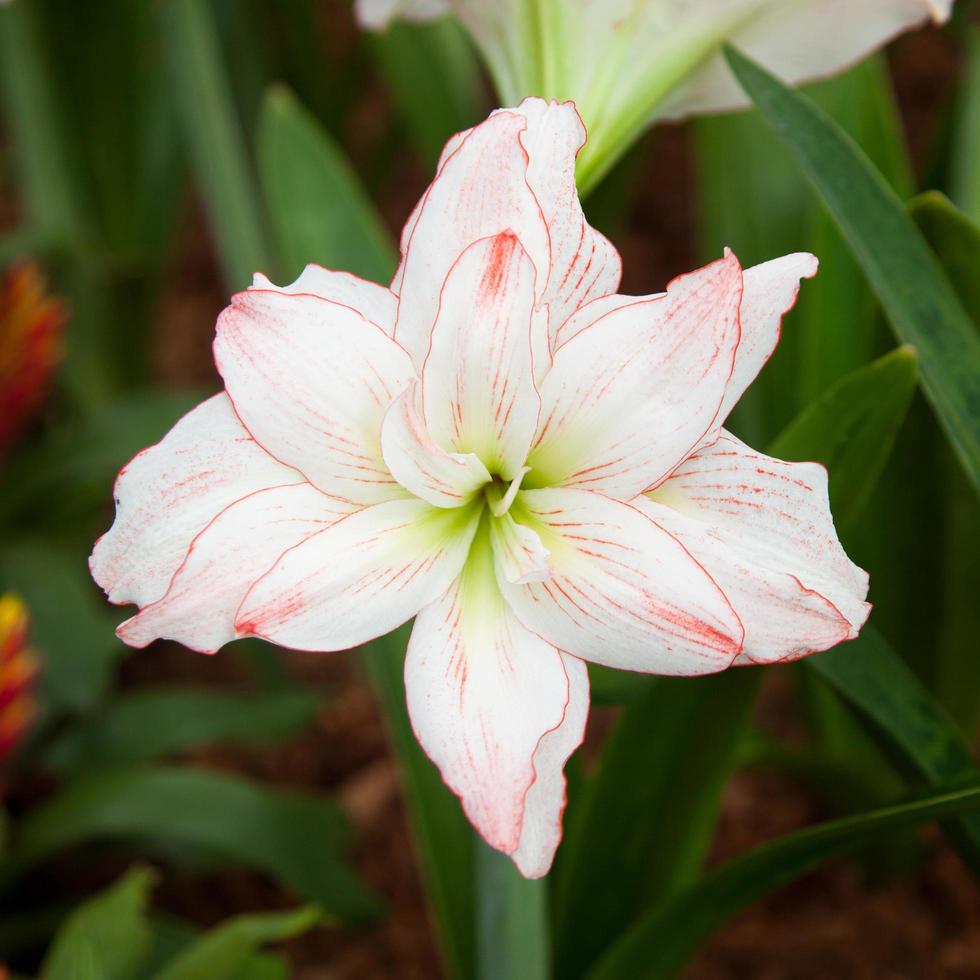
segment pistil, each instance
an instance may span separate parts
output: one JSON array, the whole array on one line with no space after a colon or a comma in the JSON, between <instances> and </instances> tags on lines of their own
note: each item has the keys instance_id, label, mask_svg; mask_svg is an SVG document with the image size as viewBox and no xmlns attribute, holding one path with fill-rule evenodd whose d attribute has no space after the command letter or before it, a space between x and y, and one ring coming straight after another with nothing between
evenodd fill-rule
<instances>
[{"instance_id":1,"label":"pistil","mask_svg":"<svg viewBox=\"0 0 980 980\"><path fill-rule=\"evenodd\" d=\"M510 484L505 494L495 501L488 496L488 501L490 509L494 516L498 517L502 517L508 512L516 497L524 477L530 471L530 467L525 466L521 468Z\"/></svg>"}]
</instances>

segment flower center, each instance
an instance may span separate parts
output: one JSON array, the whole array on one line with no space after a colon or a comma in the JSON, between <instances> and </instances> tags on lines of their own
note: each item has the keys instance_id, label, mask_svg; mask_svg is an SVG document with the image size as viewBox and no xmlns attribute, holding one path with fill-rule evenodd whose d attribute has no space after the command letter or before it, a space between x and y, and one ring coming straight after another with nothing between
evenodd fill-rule
<instances>
[{"instance_id":1,"label":"flower center","mask_svg":"<svg viewBox=\"0 0 980 980\"><path fill-rule=\"evenodd\" d=\"M505 491L502 490L504 483L497 476L486 488L486 496L489 507L493 515L497 517L502 517L508 512L516 497L525 476L530 471L530 467L522 467Z\"/></svg>"}]
</instances>

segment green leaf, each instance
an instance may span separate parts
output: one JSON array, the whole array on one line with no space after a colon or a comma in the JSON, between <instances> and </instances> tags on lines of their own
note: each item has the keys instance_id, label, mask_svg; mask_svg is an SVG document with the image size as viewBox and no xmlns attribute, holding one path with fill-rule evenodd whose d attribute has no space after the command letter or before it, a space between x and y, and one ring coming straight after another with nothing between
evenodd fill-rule
<instances>
[{"instance_id":1,"label":"green leaf","mask_svg":"<svg viewBox=\"0 0 980 980\"><path fill-rule=\"evenodd\" d=\"M14 591L24 599L31 616L31 641L41 657L40 694L50 710L90 711L105 695L113 675L115 665L126 649L114 636L115 618L100 599L98 590L91 581L84 557L40 539L30 538L0 546L0 591Z\"/></svg>"},{"instance_id":2,"label":"green leaf","mask_svg":"<svg viewBox=\"0 0 980 980\"><path fill-rule=\"evenodd\" d=\"M833 386L799 415L771 444L769 452L780 459L819 461L827 467L830 478L831 509L839 526L850 527L854 525L880 475L904 420L916 386L918 361L914 348L906 346L898 348L870 364L853 372Z\"/></svg>"},{"instance_id":3,"label":"green leaf","mask_svg":"<svg viewBox=\"0 0 980 980\"><path fill-rule=\"evenodd\" d=\"M19 826L14 850L0 880L8 884L34 865L69 846L91 841L146 837L203 848L228 861L265 872L342 919L362 919L377 912L377 901L347 866L342 857L347 835L345 822L339 810L326 799L263 787L230 775L186 767L132 767L104 772L77 780L30 812Z\"/></svg>"},{"instance_id":4,"label":"green leaf","mask_svg":"<svg viewBox=\"0 0 980 980\"><path fill-rule=\"evenodd\" d=\"M565 837L554 876L556 976L581 978L613 939L648 905L696 877L712 834L721 792L736 756L738 737L748 717L763 676L760 670L742 669L705 677L647 679L644 697L627 707L604 748L595 779L568 810Z\"/></svg>"},{"instance_id":5,"label":"green leaf","mask_svg":"<svg viewBox=\"0 0 980 980\"><path fill-rule=\"evenodd\" d=\"M156 875L148 868L136 868L106 891L84 903L69 916L59 931L40 971L44 980L132 980L140 964L150 947L151 929L146 919L146 904Z\"/></svg>"},{"instance_id":6,"label":"green leaf","mask_svg":"<svg viewBox=\"0 0 980 980\"><path fill-rule=\"evenodd\" d=\"M228 920L190 944L159 972L154 975L153 980L234 980L241 977L241 971L251 955L259 946L292 938L318 925L324 919L321 911L314 905L286 912L244 915Z\"/></svg>"},{"instance_id":7,"label":"green leaf","mask_svg":"<svg viewBox=\"0 0 980 980\"><path fill-rule=\"evenodd\" d=\"M664 980L675 977L685 963L719 926L755 900L796 879L831 858L846 855L872 843L888 832L957 814L980 811L980 787L945 792L818 825L758 847L714 869L689 888L647 914L606 956L589 976L589 980Z\"/></svg>"},{"instance_id":8,"label":"green leaf","mask_svg":"<svg viewBox=\"0 0 980 980\"><path fill-rule=\"evenodd\" d=\"M204 0L169 0L160 7L170 76L180 121L229 288L242 289L248 285L255 270L272 271L258 195L235 112L209 3Z\"/></svg>"},{"instance_id":9,"label":"green leaf","mask_svg":"<svg viewBox=\"0 0 980 980\"><path fill-rule=\"evenodd\" d=\"M20 182L31 221L45 238L62 248L75 245L82 239L84 222L79 205L79 190L68 150L62 117L38 17L37 4L22 3L0 11L0 78L6 118L18 157Z\"/></svg>"},{"instance_id":10,"label":"green leaf","mask_svg":"<svg viewBox=\"0 0 980 980\"><path fill-rule=\"evenodd\" d=\"M518 977L522 980L546 980L551 975L549 970L547 884L545 879L528 880L522 877L509 857L479 841L477 845L477 910L478 922L477 976L482 980L494 980L505 977Z\"/></svg>"},{"instance_id":11,"label":"green leaf","mask_svg":"<svg viewBox=\"0 0 980 980\"><path fill-rule=\"evenodd\" d=\"M449 136L475 125L483 115L479 72L471 45L459 24L453 19L445 18L431 23L421 24L395 22L383 33L371 38L373 50L386 78L391 96L410 126L412 136L427 165L434 167Z\"/></svg>"},{"instance_id":12,"label":"green leaf","mask_svg":"<svg viewBox=\"0 0 980 980\"><path fill-rule=\"evenodd\" d=\"M289 737L308 725L317 713L317 698L308 691L288 690L249 694L237 694L197 689L169 687L157 690L145 690L121 697L108 705L88 724L70 729L50 747L44 761L55 769L76 773L80 770L137 762L168 755L196 746L244 743L267 743Z\"/></svg>"},{"instance_id":13,"label":"green leaf","mask_svg":"<svg viewBox=\"0 0 980 980\"><path fill-rule=\"evenodd\" d=\"M929 191L918 196L908 203L909 213L939 258L960 298L976 324L980 325L980 277L976 274L980 263L980 227L955 206L945 195L938 191Z\"/></svg>"},{"instance_id":14,"label":"green leaf","mask_svg":"<svg viewBox=\"0 0 980 980\"><path fill-rule=\"evenodd\" d=\"M920 356L923 387L976 490L980 488L980 337L941 267L898 198L853 142L802 95L785 86L738 52L726 48L726 56L739 81L792 153L832 214L858 260L900 340L915 346Z\"/></svg>"},{"instance_id":15,"label":"green leaf","mask_svg":"<svg viewBox=\"0 0 980 980\"><path fill-rule=\"evenodd\" d=\"M955 130L952 165L951 194L954 200L974 222L980 222L980 27L972 26L968 28L967 63L964 81L960 89L957 124ZM962 2L958 9L964 8Z\"/></svg>"},{"instance_id":16,"label":"green leaf","mask_svg":"<svg viewBox=\"0 0 980 980\"><path fill-rule=\"evenodd\" d=\"M285 86L275 85L268 90L261 109L257 136L258 156L263 190L276 235L286 279L292 281L309 261L328 267L348 271L372 280L388 282L395 269L396 254L387 231L344 154L317 121Z\"/></svg>"},{"instance_id":17,"label":"green leaf","mask_svg":"<svg viewBox=\"0 0 980 980\"><path fill-rule=\"evenodd\" d=\"M445 963L450 976L463 980L475 975L475 941L474 835L457 799L445 785L437 769L424 753L414 736L406 709L403 669L410 625L363 648L363 661L384 711L389 740L399 763L411 824L426 888L432 906Z\"/></svg>"},{"instance_id":18,"label":"green leaf","mask_svg":"<svg viewBox=\"0 0 980 980\"><path fill-rule=\"evenodd\" d=\"M806 666L826 679L888 738L911 768L933 786L948 785L955 782L980 782L980 776L968 744L939 705L900 658L894 653L873 626L866 625L858 638L847 644L807 659ZM980 816L962 820L956 839L961 851L975 869L980 870Z\"/></svg>"},{"instance_id":19,"label":"green leaf","mask_svg":"<svg viewBox=\"0 0 980 980\"><path fill-rule=\"evenodd\" d=\"M978 622L976 597L980 592L980 554L970 543L980 540L980 516L971 489L949 459L943 457L938 461L946 502L941 511L945 556L941 579L937 584L938 600L942 604L940 648L930 652L935 668L935 690L942 703L969 735L975 733L980 722L980 660L975 653ZM975 324L980 325L980 228L939 192L929 192L914 199L909 206L911 215L939 257Z\"/></svg>"},{"instance_id":20,"label":"green leaf","mask_svg":"<svg viewBox=\"0 0 980 980\"><path fill-rule=\"evenodd\" d=\"M151 917L153 933L153 945L143 963L137 980L156 980L159 971L171 964L201 938L201 931L183 920L164 914L158 914ZM289 980L289 967L282 955L265 952L248 952L238 967L230 973L228 980ZM213 931L218 931L228 924L227 920Z\"/></svg>"}]
</instances>

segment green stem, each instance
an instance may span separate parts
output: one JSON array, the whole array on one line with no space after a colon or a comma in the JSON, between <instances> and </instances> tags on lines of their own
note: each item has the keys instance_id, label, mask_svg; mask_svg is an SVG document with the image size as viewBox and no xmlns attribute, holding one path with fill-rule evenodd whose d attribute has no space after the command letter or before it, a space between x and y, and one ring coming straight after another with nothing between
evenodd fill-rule
<instances>
[{"instance_id":1,"label":"green stem","mask_svg":"<svg viewBox=\"0 0 980 980\"><path fill-rule=\"evenodd\" d=\"M519 873L509 858L479 841L477 848L477 975L480 980L501 980L505 978L520 978L524 980L545 980L549 975L547 893L546 880L525 880Z\"/></svg>"}]
</instances>

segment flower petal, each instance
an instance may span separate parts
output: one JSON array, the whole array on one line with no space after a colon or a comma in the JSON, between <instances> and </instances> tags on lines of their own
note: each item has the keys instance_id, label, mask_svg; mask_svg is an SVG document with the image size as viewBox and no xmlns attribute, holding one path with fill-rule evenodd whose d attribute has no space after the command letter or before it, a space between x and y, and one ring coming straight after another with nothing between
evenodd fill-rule
<instances>
[{"instance_id":1,"label":"flower petal","mask_svg":"<svg viewBox=\"0 0 980 980\"><path fill-rule=\"evenodd\" d=\"M838 539L829 508L826 471L816 463L787 463L756 452L726 432L712 445L685 462L656 492L636 504L681 541L725 591L746 629L742 662L769 662L794 659L826 649L857 634L868 614L868 575L849 560Z\"/></svg>"},{"instance_id":2,"label":"flower petal","mask_svg":"<svg viewBox=\"0 0 980 980\"><path fill-rule=\"evenodd\" d=\"M319 651L347 649L395 629L440 595L457 576L465 560L480 513L478 508L439 509L417 499L387 501L355 512L286 552L269 572L257 581L245 598L235 620L240 635L254 634L290 648Z\"/></svg>"},{"instance_id":3,"label":"flower petal","mask_svg":"<svg viewBox=\"0 0 980 980\"><path fill-rule=\"evenodd\" d=\"M131 646L144 647L157 638L172 639L201 652L211 653L238 636L234 623L237 610L251 585L275 564L278 558L287 550L348 514L350 510L307 483L260 490L228 506L194 538L164 597L144 607L138 615L122 624L116 633Z\"/></svg>"},{"instance_id":4,"label":"flower petal","mask_svg":"<svg viewBox=\"0 0 980 980\"><path fill-rule=\"evenodd\" d=\"M741 650L743 629L720 587L674 537L634 507L593 492L571 489L523 491L514 505L515 518L535 530L548 551L552 577L546 581L517 585L508 582L502 566L498 562L498 580L503 594L523 624L570 655L615 667L662 674L689 675L715 672L727 668Z\"/></svg>"},{"instance_id":5,"label":"flower petal","mask_svg":"<svg viewBox=\"0 0 980 980\"><path fill-rule=\"evenodd\" d=\"M474 453L448 453L433 441L417 409L418 385L414 383L393 402L386 415L382 426L381 443L385 463L399 483L415 496L439 507L457 507L469 502L477 490L492 479L485 466Z\"/></svg>"},{"instance_id":6,"label":"flower petal","mask_svg":"<svg viewBox=\"0 0 980 980\"><path fill-rule=\"evenodd\" d=\"M252 288L263 291L271 290L292 294L310 294L356 310L362 317L378 326L389 336L393 335L397 304L397 297L390 289L359 277L351 273L327 269L312 262L306 266L298 278L291 284L281 287L277 286L261 273L255 273Z\"/></svg>"},{"instance_id":7,"label":"flower petal","mask_svg":"<svg viewBox=\"0 0 980 980\"><path fill-rule=\"evenodd\" d=\"M384 30L393 19L399 18L414 21L422 21L444 16L450 12L449 0L355 0L355 15L361 27L371 30Z\"/></svg>"},{"instance_id":8,"label":"flower petal","mask_svg":"<svg viewBox=\"0 0 980 980\"><path fill-rule=\"evenodd\" d=\"M525 485L538 487L560 485L594 489L627 500L660 481L688 456L715 424L732 370L739 339L739 308L742 292L742 271L736 258L729 252L724 259L673 281L663 296L631 301L624 296L625 304L582 330L556 351L552 368L542 384L541 424L527 464L532 468Z\"/></svg>"},{"instance_id":9,"label":"flower petal","mask_svg":"<svg viewBox=\"0 0 980 980\"><path fill-rule=\"evenodd\" d=\"M525 116L529 124L520 139L528 155L527 181L538 200L548 228L551 247L551 265L543 300L549 307L552 348L559 328L577 309L594 299L616 293L621 280L622 263L618 252L612 243L587 223L578 196L575 175L576 158L586 139L586 129L573 103L548 102L539 98L526 98L515 111Z\"/></svg>"},{"instance_id":10,"label":"flower petal","mask_svg":"<svg viewBox=\"0 0 980 980\"><path fill-rule=\"evenodd\" d=\"M929 21L944 22L950 14L954 0L796 0L790 3L769 4L736 0L749 10L755 5L757 9L728 41L792 85L831 75L856 62L902 32ZM657 115L663 118L678 118L692 114L711 113L747 106L748 100L720 55L710 60L672 95ZM685 17L702 20L708 25L717 12L716 0L685 3Z\"/></svg>"},{"instance_id":11,"label":"flower petal","mask_svg":"<svg viewBox=\"0 0 980 980\"><path fill-rule=\"evenodd\" d=\"M548 232L538 202L526 181L528 158L519 138L528 123L519 113L505 110L492 114L488 120L471 130L447 159L420 203L395 281L399 304L395 335L399 343L410 352L417 365L421 365L429 346L429 336L437 316L440 292L451 268L464 250L474 243L509 231L517 237L535 267L539 297L547 280L550 263Z\"/></svg>"},{"instance_id":12,"label":"flower petal","mask_svg":"<svg viewBox=\"0 0 980 980\"><path fill-rule=\"evenodd\" d=\"M408 221L402 241L402 262L391 287L401 295L396 336L420 364L435 315L435 294L459 254L474 241L510 231L519 239L536 270L536 301L547 312L551 344L559 326L579 305L618 289L622 264L613 245L586 223L575 186L575 158L585 139L585 130L574 106L528 97L515 109L498 110L480 125L451 139L441 160L437 176Z\"/></svg>"},{"instance_id":13,"label":"flower petal","mask_svg":"<svg viewBox=\"0 0 980 980\"><path fill-rule=\"evenodd\" d=\"M542 543L540 536L533 529L515 521L511 513L507 512L491 521L491 540L496 560L505 579L510 583L523 584L533 581L543 581L552 577L548 559L549 553Z\"/></svg>"},{"instance_id":14,"label":"flower petal","mask_svg":"<svg viewBox=\"0 0 980 980\"><path fill-rule=\"evenodd\" d=\"M525 797L523 823L519 847L513 855L514 863L526 878L542 878L550 869L555 851L562 835L561 819L566 802L566 782L563 770L565 764L575 750L583 742L589 707L589 679L586 664L579 659L561 652L561 658L568 678L569 698L561 724L543 735L533 757L535 779Z\"/></svg>"},{"instance_id":15,"label":"flower petal","mask_svg":"<svg viewBox=\"0 0 980 980\"><path fill-rule=\"evenodd\" d=\"M214 348L216 361L238 415L253 437L272 455L302 471L314 485L333 496L364 505L390 499L404 494L385 466L380 449L380 432L385 410L415 375L408 356L381 329L350 308L308 294L291 295L276 291L249 290L234 297L233 304L220 315Z\"/></svg>"},{"instance_id":16,"label":"flower petal","mask_svg":"<svg viewBox=\"0 0 980 980\"><path fill-rule=\"evenodd\" d=\"M563 765L583 736L588 700L588 684L584 664L566 656L521 625L501 597L494 582L493 560L485 533L481 531L463 573L444 596L421 611L414 625L405 664L406 695L412 724L419 742L439 768L448 786L459 796L468 817L488 844L514 857L524 874L537 877L547 872L561 835L560 818L564 803Z\"/></svg>"},{"instance_id":17,"label":"flower petal","mask_svg":"<svg viewBox=\"0 0 980 980\"><path fill-rule=\"evenodd\" d=\"M92 575L114 603L134 602L142 606L162 597L196 534L230 503L256 491L277 485L305 482L301 473L278 462L253 440L235 414L226 394L221 393L202 403L178 421L161 442L142 451L119 473L114 490L116 517L111 529L97 541L89 563Z\"/></svg>"},{"instance_id":18,"label":"flower petal","mask_svg":"<svg viewBox=\"0 0 980 980\"><path fill-rule=\"evenodd\" d=\"M723 422L766 363L779 342L783 317L794 307L799 293L801 279L812 278L816 275L819 263L815 256L805 253L795 253L746 269L743 274L744 287L740 309L740 324L741 332L733 370L718 417L718 423Z\"/></svg>"},{"instance_id":19,"label":"flower petal","mask_svg":"<svg viewBox=\"0 0 980 980\"><path fill-rule=\"evenodd\" d=\"M524 462L537 425L540 401L534 382L531 335L534 298L534 269L517 238L508 233L476 242L464 251L449 273L442 290L438 314L422 374L422 408L427 428L435 442L450 451L476 454L490 472L508 481L514 478Z\"/></svg>"}]
</instances>

